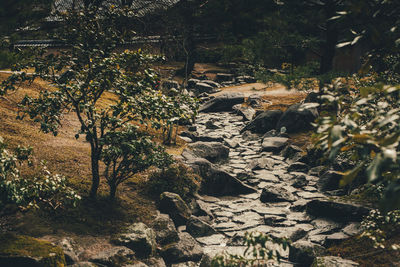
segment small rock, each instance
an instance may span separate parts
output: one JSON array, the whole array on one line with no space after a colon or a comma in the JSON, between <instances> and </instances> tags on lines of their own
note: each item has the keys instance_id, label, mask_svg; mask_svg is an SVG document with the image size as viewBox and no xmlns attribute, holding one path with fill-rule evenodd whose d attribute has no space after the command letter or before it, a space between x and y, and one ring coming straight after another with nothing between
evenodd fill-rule
<instances>
[{"instance_id":1,"label":"small rock","mask_svg":"<svg viewBox=\"0 0 400 267\"><path fill-rule=\"evenodd\" d=\"M326 237L324 244L325 247L329 247L331 246L340 244L340 243L349 238L350 237L342 232L338 232L327 236Z\"/></svg>"},{"instance_id":2,"label":"small rock","mask_svg":"<svg viewBox=\"0 0 400 267\"><path fill-rule=\"evenodd\" d=\"M299 175L294 178L295 181L292 184L293 187L298 188L302 188L306 186L307 186L308 182L305 175Z\"/></svg>"},{"instance_id":3,"label":"small rock","mask_svg":"<svg viewBox=\"0 0 400 267\"><path fill-rule=\"evenodd\" d=\"M153 221L151 225L155 232L156 236L156 240L158 244L163 245L179 241L178 240L178 233L172 220L167 214L159 214Z\"/></svg>"},{"instance_id":4,"label":"small rock","mask_svg":"<svg viewBox=\"0 0 400 267\"><path fill-rule=\"evenodd\" d=\"M270 188L264 188L262 191L261 196L260 198L261 202L267 203L272 202L293 202L297 199L291 193L284 188L282 187L272 187Z\"/></svg>"},{"instance_id":5,"label":"small rock","mask_svg":"<svg viewBox=\"0 0 400 267\"><path fill-rule=\"evenodd\" d=\"M308 241L304 241L300 240L293 243L289 248L289 260L295 263L297 267L298 266L303 267L309 267L313 262L316 257L325 255L325 248L319 245L315 244L312 243Z\"/></svg>"},{"instance_id":6,"label":"small rock","mask_svg":"<svg viewBox=\"0 0 400 267\"><path fill-rule=\"evenodd\" d=\"M177 263L189 261L196 261L194 262L200 261L203 255L203 250L197 241L191 236L188 233L182 232L179 235L179 242L168 245L162 249L160 253L166 263L170 264L171 263Z\"/></svg>"},{"instance_id":7,"label":"small rock","mask_svg":"<svg viewBox=\"0 0 400 267\"><path fill-rule=\"evenodd\" d=\"M216 233L215 229L212 228L209 224L194 216L191 216L186 225L186 231L192 235L193 237L197 237L208 236L212 235Z\"/></svg>"},{"instance_id":8,"label":"small rock","mask_svg":"<svg viewBox=\"0 0 400 267\"><path fill-rule=\"evenodd\" d=\"M113 247L107 250L103 251L97 253L97 255L89 259L89 261L98 264L108 266L112 266L121 265L121 262L125 262L133 258L135 254L132 250L127 248L128 247L121 246L117 246L119 247Z\"/></svg>"},{"instance_id":9,"label":"small rock","mask_svg":"<svg viewBox=\"0 0 400 267\"><path fill-rule=\"evenodd\" d=\"M296 162L292 164L291 164L287 170L289 172L300 172L307 173L309 169L309 166L307 164L300 162Z\"/></svg>"},{"instance_id":10,"label":"small rock","mask_svg":"<svg viewBox=\"0 0 400 267\"><path fill-rule=\"evenodd\" d=\"M175 225L185 225L187 221L190 217L191 216L191 212L187 205L186 204L179 195L174 193L169 192L165 192L161 194L159 204L159 208L160 212L168 214L171 218L174 221Z\"/></svg>"},{"instance_id":11,"label":"small rock","mask_svg":"<svg viewBox=\"0 0 400 267\"><path fill-rule=\"evenodd\" d=\"M140 257L147 257L153 254L155 250L156 245L156 241L155 234L153 230L142 223L137 223L128 227L125 232L121 234L115 239L112 241L116 244L125 246L135 251L136 255Z\"/></svg>"},{"instance_id":12,"label":"small rock","mask_svg":"<svg viewBox=\"0 0 400 267\"><path fill-rule=\"evenodd\" d=\"M322 191L326 191L335 190L339 188L339 184L341 179L342 179L342 175L341 175L334 171L330 170L326 172L320 177L320 178L317 184L318 184L319 189Z\"/></svg>"},{"instance_id":13,"label":"small rock","mask_svg":"<svg viewBox=\"0 0 400 267\"><path fill-rule=\"evenodd\" d=\"M248 121L252 120L256 112L253 108L249 107L243 106L240 104L233 106L233 110L235 111L237 115L242 116L244 121Z\"/></svg>"},{"instance_id":14,"label":"small rock","mask_svg":"<svg viewBox=\"0 0 400 267\"><path fill-rule=\"evenodd\" d=\"M195 155L199 157L204 158L214 163L228 158L230 149L222 144L221 143L213 142L197 142L189 145L189 147Z\"/></svg>"},{"instance_id":15,"label":"small rock","mask_svg":"<svg viewBox=\"0 0 400 267\"><path fill-rule=\"evenodd\" d=\"M269 152L278 152L282 150L287 143L289 139L284 137L266 137L268 138L264 138L262 144L262 151Z\"/></svg>"}]
</instances>

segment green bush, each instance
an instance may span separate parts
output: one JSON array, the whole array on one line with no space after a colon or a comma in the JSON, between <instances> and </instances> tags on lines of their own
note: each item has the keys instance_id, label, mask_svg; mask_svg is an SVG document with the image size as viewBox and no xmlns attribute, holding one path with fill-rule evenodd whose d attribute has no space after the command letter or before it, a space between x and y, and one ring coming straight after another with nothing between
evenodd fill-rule
<instances>
[{"instance_id":1,"label":"green bush","mask_svg":"<svg viewBox=\"0 0 400 267\"><path fill-rule=\"evenodd\" d=\"M81 197L67 185L66 178L60 175L50 173L44 165L39 173L33 177L25 178L21 177L19 168L24 162L28 162L28 166L32 166L30 159L31 149L18 148L14 153L8 150L2 138L0 136L0 209L8 204L12 204L16 205L22 209L35 208L43 208L55 210L69 206L76 206Z\"/></svg>"},{"instance_id":2,"label":"green bush","mask_svg":"<svg viewBox=\"0 0 400 267\"><path fill-rule=\"evenodd\" d=\"M183 198L181 199L188 200L192 196L199 190L201 183L201 178L196 174L188 167L182 163L175 163L164 169L157 169L150 171L147 184L149 192L157 196L164 192L170 192L178 194Z\"/></svg>"}]
</instances>

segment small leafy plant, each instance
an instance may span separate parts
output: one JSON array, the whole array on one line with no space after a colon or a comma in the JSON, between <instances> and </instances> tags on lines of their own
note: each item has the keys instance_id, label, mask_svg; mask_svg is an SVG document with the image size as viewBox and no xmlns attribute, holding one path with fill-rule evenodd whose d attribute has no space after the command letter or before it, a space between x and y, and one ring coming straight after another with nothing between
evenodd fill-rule
<instances>
[{"instance_id":1,"label":"small leafy plant","mask_svg":"<svg viewBox=\"0 0 400 267\"><path fill-rule=\"evenodd\" d=\"M53 211L71 206L76 207L81 198L76 192L67 185L66 178L58 174L52 174L42 162L41 171L33 177L22 178L18 167L27 162L28 166L32 167L32 162L30 158L32 150L31 148L17 148L15 153L10 152L7 148L2 138L0 136L0 207L9 204L14 204L22 209L37 208L45 208Z\"/></svg>"},{"instance_id":2,"label":"small leafy plant","mask_svg":"<svg viewBox=\"0 0 400 267\"><path fill-rule=\"evenodd\" d=\"M234 255L227 253L220 255L215 256L212 261L211 264L212 267L234 267L257 266L266 266L268 261L272 260L280 262L281 258L282 258L278 250L273 250L268 247L269 244L276 244L281 246L284 250L288 249L289 245L289 241L286 239L274 239L268 236L261 233L245 233L244 244L247 247L242 255Z\"/></svg>"}]
</instances>

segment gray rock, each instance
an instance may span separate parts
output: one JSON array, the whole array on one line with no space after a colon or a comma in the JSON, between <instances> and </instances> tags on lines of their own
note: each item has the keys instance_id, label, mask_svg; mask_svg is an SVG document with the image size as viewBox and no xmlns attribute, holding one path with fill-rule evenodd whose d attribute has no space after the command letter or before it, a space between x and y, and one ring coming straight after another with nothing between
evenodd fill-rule
<instances>
[{"instance_id":1,"label":"gray rock","mask_svg":"<svg viewBox=\"0 0 400 267\"><path fill-rule=\"evenodd\" d=\"M107 250L99 252L93 257L89 259L89 261L94 263L111 267L121 265L122 262L125 262L133 258L135 254L132 250L126 247L122 246L117 246L119 247L113 247Z\"/></svg>"},{"instance_id":2,"label":"gray rock","mask_svg":"<svg viewBox=\"0 0 400 267\"><path fill-rule=\"evenodd\" d=\"M324 244L325 247L329 247L331 246L340 244L340 243L349 238L350 237L342 232L338 232L327 236L326 237Z\"/></svg>"},{"instance_id":3,"label":"gray rock","mask_svg":"<svg viewBox=\"0 0 400 267\"><path fill-rule=\"evenodd\" d=\"M151 225L155 232L156 236L156 240L158 244L163 245L179 241L178 240L178 233L175 227L174 223L168 214L159 214L153 221Z\"/></svg>"},{"instance_id":4,"label":"gray rock","mask_svg":"<svg viewBox=\"0 0 400 267\"><path fill-rule=\"evenodd\" d=\"M320 190L323 191L329 191L338 189L339 187L340 180L342 179L342 175L341 175L334 171L330 170L326 172L320 177L320 178L317 184Z\"/></svg>"},{"instance_id":5,"label":"gray rock","mask_svg":"<svg viewBox=\"0 0 400 267\"><path fill-rule=\"evenodd\" d=\"M241 93L227 93L218 96L215 98L210 100L205 103L200 107L199 112L215 112L228 111L232 111L232 107L237 104L242 104L244 101L244 95Z\"/></svg>"},{"instance_id":6,"label":"gray rock","mask_svg":"<svg viewBox=\"0 0 400 267\"><path fill-rule=\"evenodd\" d=\"M277 130L279 130L283 127L285 127L288 133L293 133L307 130L312 127L311 123L313 123L318 116L318 111L314 104L316 103L309 103L305 104L296 104L289 107L283 114L279 120L277 124Z\"/></svg>"},{"instance_id":7,"label":"gray rock","mask_svg":"<svg viewBox=\"0 0 400 267\"><path fill-rule=\"evenodd\" d=\"M294 202L296 199L289 191L282 187L271 187L269 188L264 188L262 191L260 198L261 202L267 203L274 202Z\"/></svg>"},{"instance_id":8,"label":"gray rock","mask_svg":"<svg viewBox=\"0 0 400 267\"><path fill-rule=\"evenodd\" d=\"M243 106L240 104L233 106L234 113L235 111L237 115L242 116L244 121L248 121L252 120L256 112L252 107L249 107Z\"/></svg>"},{"instance_id":9,"label":"gray rock","mask_svg":"<svg viewBox=\"0 0 400 267\"><path fill-rule=\"evenodd\" d=\"M215 89L214 88L214 87L206 83L201 82L197 82L195 86L196 94L199 95L203 93L213 93Z\"/></svg>"},{"instance_id":10,"label":"gray rock","mask_svg":"<svg viewBox=\"0 0 400 267\"><path fill-rule=\"evenodd\" d=\"M360 225L359 223L351 223L344 228L343 229L343 233L347 234L345 235L353 236L359 234L361 232Z\"/></svg>"},{"instance_id":11,"label":"gray rock","mask_svg":"<svg viewBox=\"0 0 400 267\"><path fill-rule=\"evenodd\" d=\"M309 267L313 262L316 257L325 255L326 253L325 248L319 245L311 243L312 242L300 240L293 243L289 248L289 260L294 263L298 266L303 267Z\"/></svg>"},{"instance_id":12,"label":"gray rock","mask_svg":"<svg viewBox=\"0 0 400 267\"><path fill-rule=\"evenodd\" d=\"M192 89L195 88L196 84L200 82L200 80L196 79L192 79L194 78L190 79L189 79L187 83L187 85L188 89Z\"/></svg>"},{"instance_id":13,"label":"gray rock","mask_svg":"<svg viewBox=\"0 0 400 267\"><path fill-rule=\"evenodd\" d=\"M143 261L150 267L166 267L166 265L164 261L161 257L154 257L150 258Z\"/></svg>"},{"instance_id":14,"label":"gray rock","mask_svg":"<svg viewBox=\"0 0 400 267\"><path fill-rule=\"evenodd\" d=\"M306 186L307 186L308 182L305 175L299 175L295 177L294 178L294 182L292 184L293 187L298 188L302 188Z\"/></svg>"},{"instance_id":15,"label":"gray rock","mask_svg":"<svg viewBox=\"0 0 400 267\"><path fill-rule=\"evenodd\" d=\"M98 265L94 263L90 262L77 262L77 263L70 265L66 265L69 267L98 267Z\"/></svg>"},{"instance_id":16,"label":"gray rock","mask_svg":"<svg viewBox=\"0 0 400 267\"><path fill-rule=\"evenodd\" d=\"M344 259L339 257L333 256L326 256L324 257L316 257L312 265L312 267L355 267L359 266L359 264L353 261Z\"/></svg>"},{"instance_id":17,"label":"gray rock","mask_svg":"<svg viewBox=\"0 0 400 267\"><path fill-rule=\"evenodd\" d=\"M286 159L292 159L298 155L298 153L303 153L303 150L300 148L294 145L288 145L282 150L280 155L284 157Z\"/></svg>"},{"instance_id":18,"label":"gray rock","mask_svg":"<svg viewBox=\"0 0 400 267\"><path fill-rule=\"evenodd\" d=\"M187 162L194 170L197 173L203 178L202 182L201 191L206 194L216 196L230 195L247 194L257 192L257 190L251 187L246 185L242 182L236 178L212 164L208 161L204 159L195 159Z\"/></svg>"},{"instance_id":19,"label":"gray rock","mask_svg":"<svg viewBox=\"0 0 400 267\"><path fill-rule=\"evenodd\" d=\"M360 205L347 203L343 203L336 201L330 200L316 199L307 203L307 208L306 206L307 213L317 217L322 217L331 219L335 221L342 222L353 222L362 221L363 217L369 214L370 209L366 207Z\"/></svg>"},{"instance_id":20,"label":"gray rock","mask_svg":"<svg viewBox=\"0 0 400 267\"><path fill-rule=\"evenodd\" d=\"M203 250L197 241L191 236L188 233L182 232L179 235L179 242L168 245L166 247L162 248L160 253L163 258L167 264L173 263L177 263L189 261L196 261L194 262L200 261L203 255Z\"/></svg>"},{"instance_id":21,"label":"gray rock","mask_svg":"<svg viewBox=\"0 0 400 267\"><path fill-rule=\"evenodd\" d=\"M195 155L199 157L204 158L214 163L228 158L230 149L222 144L221 143L213 142L198 142L190 144L189 143L189 147Z\"/></svg>"},{"instance_id":22,"label":"gray rock","mask_svg":"<svg viewBox=\"0 0 400 267\"><path fill-rule=\"evenodd\" d=\"M205 123L206 129L212 129L216 130L214 129L219 129L220 127L216 125L215 124L214 120L210 120Z\"/></svg>"},{"instance_id":23,"label":"gray rock","mask_svg":"<svg viewBox=\"0 0 400 267\"><path fill-rule=\"evenodd\" d=\"M262 113L258 115L243 128L240 132L242 133L248 130L254 133L264 134L269 131L273 129L275 129L279 119L283 113L281 110L271 110L263 112Z\"/></svg>"},{"instance_id":24,"label":"gray rock","mask_svg":"<svg viewBox=\"0 0 400 267\"><path fill-rule=\"evenodd\" d=\"M266 225L273 226L280 226L282 222L283 222L287 219L284 217L273 215L265 215L264 218L264 222Z\"/></svg>"},{"instance_id":25,"label":"gray rock","mask_svg":"<svg viewBox=\"0 0 400 267\"><path fill-rule=\"evenodd\" d=\"M177 226L181 225L185 225L187 221L190 217L191 216L191 212L189 208L179 195L174 193L169 192L165 192L160 195L159 208L160 212L168 214Z\"/></svg>"},{"instance_id":26,"label":"gray rock","mask_svg":"<svg viewBox=\"0 0 400 267\"><path fill-rule=\"evenodd\" d=\"M256 80L253 76L245 75L243 76L239 76L235 78L240 82L243 81L246 83L255 83L257 82L257 78Z\"/></svg>"},{"instance_id":27,"label":"gray rock","mask_svg":"<svg viewBox=\"0 0 400 267\"><path fill-rule=\"evenodd\" d=\"M257 94L253 94L251 95L247 98L247 102L249 105L250 106L254 108L259 108L263 105L262 104L263 101L261 96Z\"/></svg>"},{"instance_id":28,"label":"gray rock","mask_svg":"<svg viewBox=\"0 0 400 267\"><path fill-rule=\"evenodd\" d=\"M225 82L232 81L234 80L234 76L233 74L221 73L217 73L216 76L216 80L219 82Z\"/></svg>"},{"instance_id":29,"label":"gray rock","mask_svg":"<svg viewBox=\"0 0 400 267\"><path fill-rule=\"evenodd\" d=\"M63 250L65 258L67 265L71 265L75 263L79 262L78 254L77 253L75 248L76 244L76 243L72 238L68 237L66 237L62 238L62 239L52 242Z\"/></svg>"},{"instance_id":30,"label":"gray rock","mask_svg":"<svg viewBox=\"0 0 400 267\"><path fill-rule=\"evenodd\" d=\"M307 173L309 169L309 166L307 164L300 162L296 162L292 164L288 167L287 171L290 172L300 172Z\"/></svg>"},{"instance_id":31,"label":"gray rock","mask_svg":"<svg viewBox=\"0 0 400 267\"><path fill-rule=\"evenodd\" d=\"M269 152L278 152L282 150L287 143L289 139L284 137L266 137L268 138L264 138L262 144L262 151Z\"/></svg>"},{"instance_id":32,"label":"gray rock","mask_svg":"<svg viewBox=\"0 0 400 267\"><path fill-rule=\"evenodd\" d=\"M133 250L138 257L147 257L151 255L155 252L156 244L156 239L155 234L153 230L142 223L137 223L128 227L125 232L121 234L112 241L118 245L122 245L129 248Z\"/></svg>"},{"instance_id":33,"label":"gray rock","mask_svg":"<svg viewBox=\"0 0 400 267\"><path fill-rule=\"evenodd\" d=\"M210 236L216 233L215 229L212 226L198 218L194 216L191 216L187 222L186 227L186 231L192 235L194 237Z\"/></svg>"},{"instance_id":34,"label":"gray rock","mask_svg":"<svg viewBox=\"0 0 400 267\"><path fill-rule=\"evenodd\" d=\"M202 80L199 82L207 84L213 87L214 88L218 88L222 86L218 83L211 80Z\"/></svg>"}]
</instances>

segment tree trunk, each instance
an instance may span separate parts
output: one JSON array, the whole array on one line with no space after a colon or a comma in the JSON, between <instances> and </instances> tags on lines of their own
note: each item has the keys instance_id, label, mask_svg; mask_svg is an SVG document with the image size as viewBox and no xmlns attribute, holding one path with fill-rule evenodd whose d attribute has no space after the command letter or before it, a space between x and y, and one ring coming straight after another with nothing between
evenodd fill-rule
<instances>
[{"instance_id":1,"label":"tree trunk","mask_svg":"<svg viewBox=\"0 0 400 267\"><path fill-rule=\"evenodd\" d=\"M92 145L91 158L92 178L92 183L90 193L90 198L94 199L97 197L97 193L100 182L99 165L99 157L97 149L95 149Z\"/></svg>"},{"instance_id":2,"label":"tree trunk","mask_svg":"<svg viewBox=\"0 0 400 267\"><path fill-rule=\"evenodd\" d=\"M118 185L114 182L110 182L109 184L110 188L110 194L109 196L110 200L114 200L116 196L117 186Z\"/></svg>"}]
</instances>

